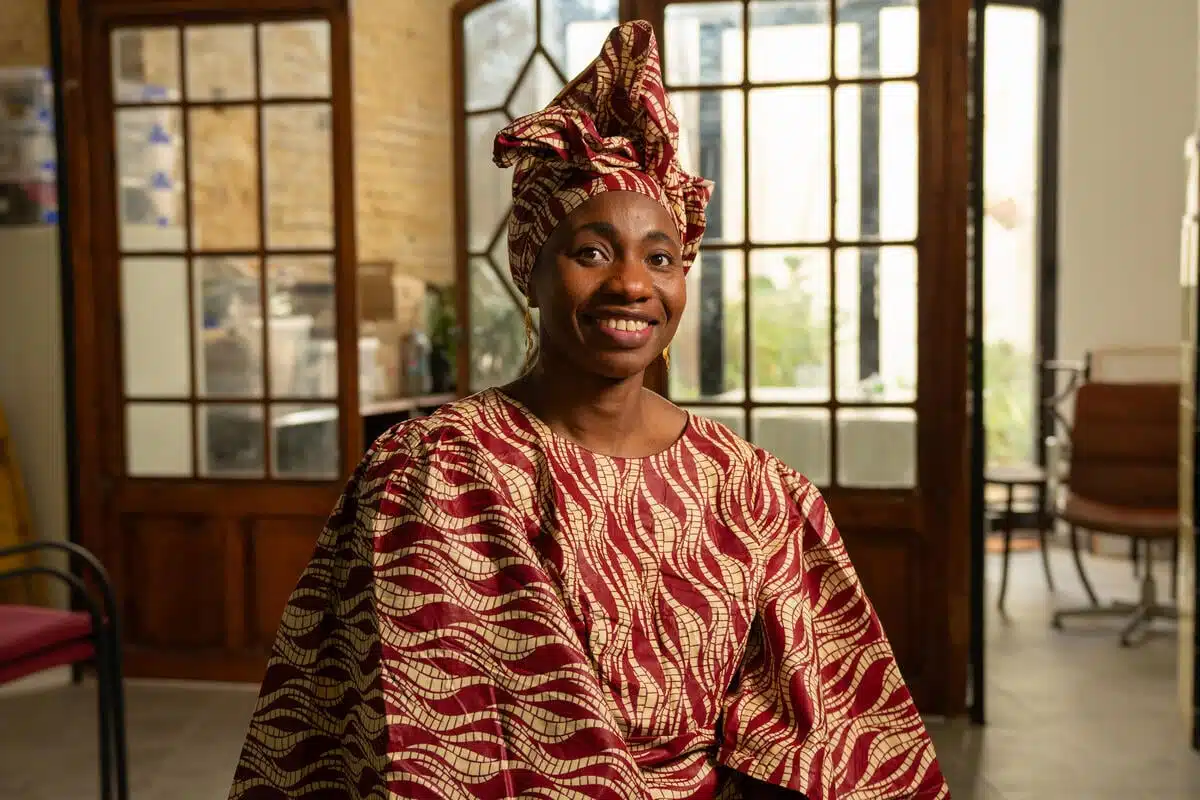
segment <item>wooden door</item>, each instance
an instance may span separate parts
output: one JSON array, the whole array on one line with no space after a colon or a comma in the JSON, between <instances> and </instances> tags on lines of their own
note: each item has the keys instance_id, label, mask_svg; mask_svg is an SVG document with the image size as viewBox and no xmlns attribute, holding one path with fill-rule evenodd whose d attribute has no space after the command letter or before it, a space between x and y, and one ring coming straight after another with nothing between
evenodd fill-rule
<instances>
[{"instance_id":1,"label":"wooden door","mask_svg":"<svg viewBox=\"0 0 1200 800\"><path fill-rule=\"evenodd\" d=\"M82 542L100 554L118 586L126 635L128 673L137 676L258 680L283 607L349 470L361 453L357 384L347 11L344 0L273 0L251 4L222 0L62 0L62 22L77 411L79 524Z\"/></svg>"},{"instance_id":2,"label":"wooden door","mask_svg":"<svg viewBox=\"0 0 1200 800\"><path fill-rule=\"evenodd\" d=\"M967 352L967 0L842 0L674 2L659 0L469 2L457 6L460 270L469 337L462 381L474 391L514 377L523 356L522 303L506 277L505 232L510 175L490 166L491 137L509 118L541 107L594 56L609 29L621 19L646 18L658 29L666 80L682 125L685 166L717 181L703 250L689 277L689 309L673 345L666 394L695 413L709 415L770 449L823 487L860 575L883 620L922 711L957 714L965 708L968 631Z\"/></svg>"},{"instance_id":3,"label":"wooden door","mask_svg":"<svg viewBox=\"0 0 1200 800\"><path fill-rule=\"evenodd\" d=\"M1178 600L1180 615L1178 645L1178 672L1180 705L1189 728L1192 747L1200 751L1200 628L1195 620L1200 604L1200 551L1197 547L1196 499L1200 483L1200 472L1197 468L1197 446L1200 442L1200 422L1197 418L1200 366L1200 328L1197 321L1200 316L1200 159L1200 141L1194 133L1188 137L1185 148L1186 174L1186 203L1181 229L1181 258L1180 271L1183 327L1181 339L1182 365L1180 424L1180 478L1179 583Z\"/></svg>"}]
</instances>

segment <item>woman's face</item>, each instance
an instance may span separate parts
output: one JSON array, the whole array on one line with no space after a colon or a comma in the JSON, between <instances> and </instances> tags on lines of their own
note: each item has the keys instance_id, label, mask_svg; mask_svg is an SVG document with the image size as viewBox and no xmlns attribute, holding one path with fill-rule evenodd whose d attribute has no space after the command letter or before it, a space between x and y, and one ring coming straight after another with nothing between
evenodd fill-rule
<instances>
[{"instance_id":1,"label":"woman's face","mask_svg":"<svg viewBox=\"0 0 1200 800\"><path fill-rule=\"evenodd\" d=\"M666 349L674 335L686 303L686 287L679 235L671 215L659 203L636 192L603 192L582 205L557 227L545 246L531 279L531 303L540 310L540 346L545 357L566 359L585 370L611 379L624 379L640 374Z\"/></svg>"}]
</instances>

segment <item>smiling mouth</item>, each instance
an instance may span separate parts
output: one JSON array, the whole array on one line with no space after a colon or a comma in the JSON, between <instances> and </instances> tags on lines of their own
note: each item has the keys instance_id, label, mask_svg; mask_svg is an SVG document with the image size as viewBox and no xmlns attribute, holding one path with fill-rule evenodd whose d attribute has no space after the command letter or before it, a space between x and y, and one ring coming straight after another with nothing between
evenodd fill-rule
<instances>
[{"instance_id":1,"label":"smiling mouth","mask_svg":"<svg viewBox=\"0 0 1200 800\"><path fill-rule=\"evenodd\" d=\"M595 320L597 325L602 328L609 330L624 332L638 332L643 331L651 327L651 323L643 320L605 318Z\"/></svg>"}]
</instances>

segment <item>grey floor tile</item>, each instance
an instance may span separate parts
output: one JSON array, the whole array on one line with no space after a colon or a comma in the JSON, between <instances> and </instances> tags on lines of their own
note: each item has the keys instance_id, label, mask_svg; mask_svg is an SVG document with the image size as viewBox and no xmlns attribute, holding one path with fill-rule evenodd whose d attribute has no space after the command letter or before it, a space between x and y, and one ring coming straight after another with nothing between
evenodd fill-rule
<instances>
[{"instance_id":1,"label":"grey floor tile","mask_svg":"<svg viewBox=\"0 0 1200 800\"><path fill-rule=\"evenodd\" d=\"M1053 631L1048 623L1054 602L1077 603L1084 599L1068 557L1056 552L1053 563L1060 590L1052 597L1046 589L1036 553L1014 554L1006 621L991 612L988 622L988 726L979 729L959 720L929 723L955 800L1195 800L1200 797L1200 754L1190 752L1176 695L1175 640L1172 631L1133 650L1117 647L1115 624L1076 623L1067 631ZM133 800L220 800L225 796L255 696L248 688L130 682L127 693ZM53 686L16 695L0 695L0 800L84 800L97 797L94 686ZM1099 591L1107 595L1131 595L1135 589L1128 562L1091 559L1088 566ZM993 605L999 562L989 561L989 605Z\"/></svg>"}]
</instances>

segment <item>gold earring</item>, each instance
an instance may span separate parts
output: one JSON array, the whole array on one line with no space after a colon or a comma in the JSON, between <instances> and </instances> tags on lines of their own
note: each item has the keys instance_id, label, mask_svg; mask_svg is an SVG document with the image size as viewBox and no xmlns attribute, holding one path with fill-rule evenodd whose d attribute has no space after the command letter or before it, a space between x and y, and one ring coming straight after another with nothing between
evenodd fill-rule
<instances>
[{"instance_id":1,"label":"gold earring","mask_svg":"<svg viewBox=\"0 0 1200 800\"><path fill-rule=\"evenodd\" d=\"M523 310L523 320L526 344L526 350L525 359L522 372L528 372L533 366L537 356L537 345L532 316L527 305Z\"/></svg>"},{"instance_id":2,"label":"gold earring","mask_svg":"<svg viewBox=\"0 0 1200 800\"><path fill-rule=\"evenodd\" d=\"M662 357L664 362L664 366L669 369L670 364L669 347L663 350Z\"/></svg>"}]
</instances>

